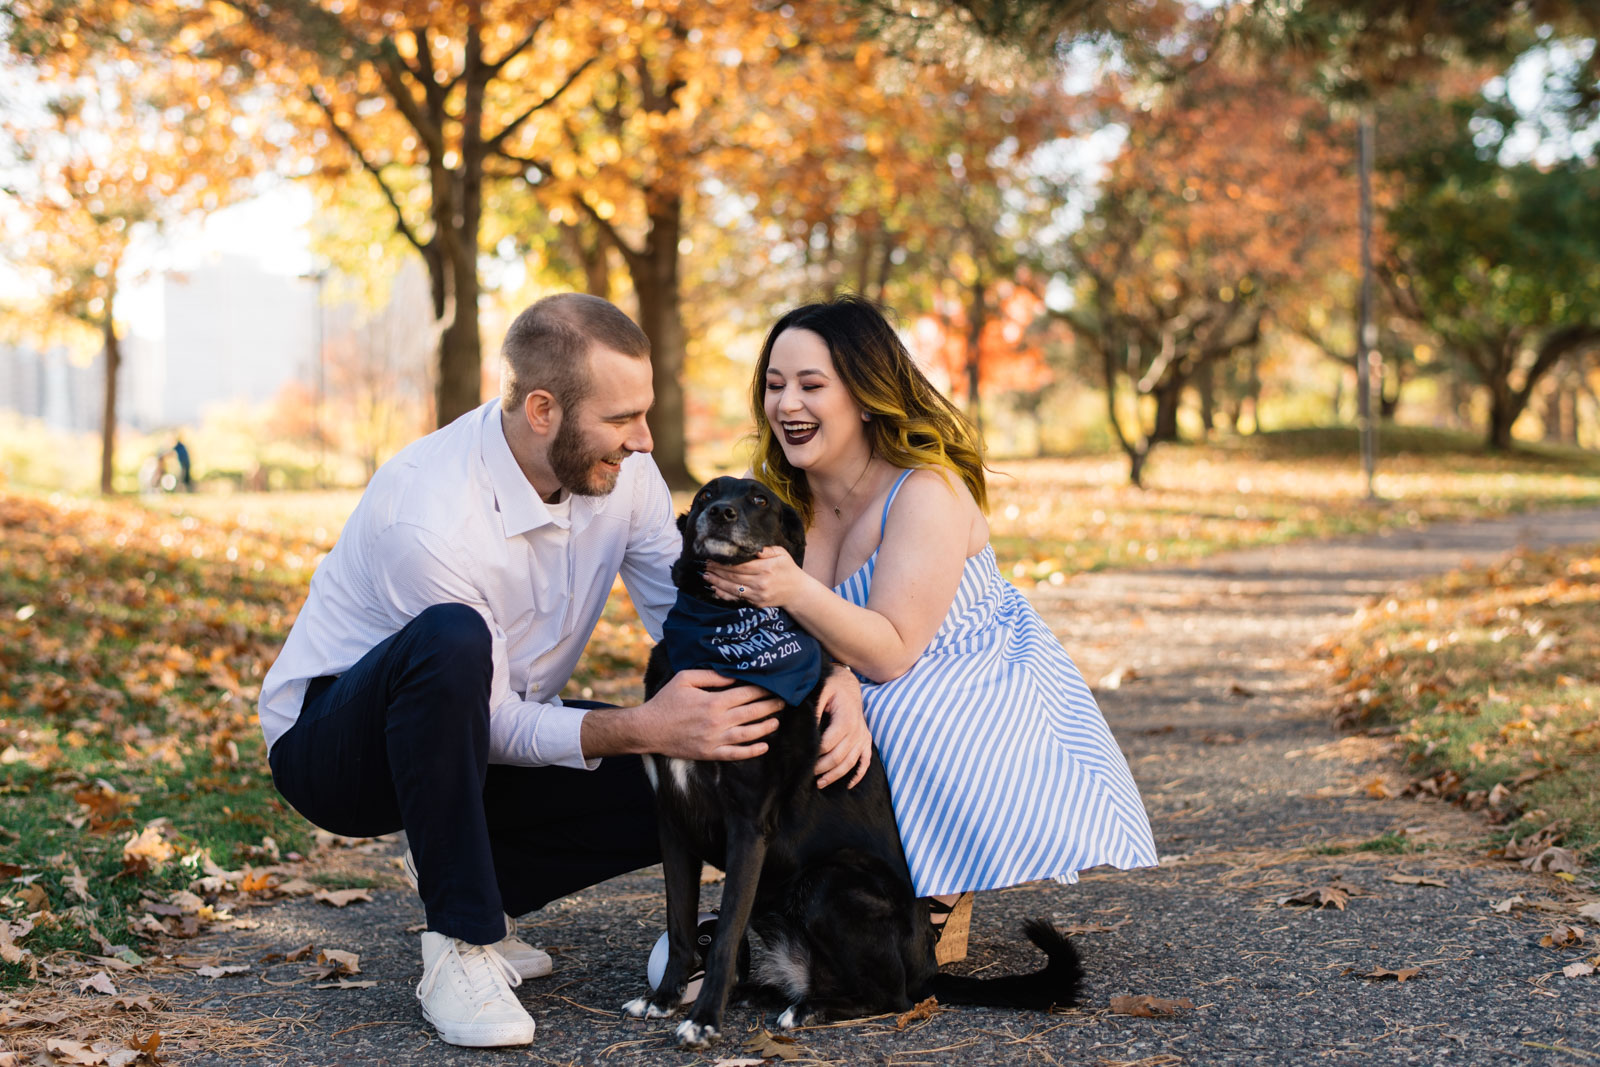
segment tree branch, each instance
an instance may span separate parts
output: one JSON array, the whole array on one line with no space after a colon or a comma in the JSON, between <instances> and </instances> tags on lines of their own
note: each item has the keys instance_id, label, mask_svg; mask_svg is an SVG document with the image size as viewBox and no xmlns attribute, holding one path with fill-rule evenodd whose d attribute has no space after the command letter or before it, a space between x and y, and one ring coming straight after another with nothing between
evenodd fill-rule
<instances>
[{"instance_id":1,"label":"tree branch","mask_svg":"<svg viewBox=\"0 0 1600 1067\"><path fill-rule=\"evenodd\" d=\"M527 108L523 113L511 121L498 133L485 141L485 149L490 152L499 153L500 147L529 117L558 100L586 69L596 61L596 56L591 56L569 74L567 78L551 95Z\"/></svg>"},{"instance_id":2,"label":"tree branch","mask_svg":"<svg viewBox=\"0 0 1600 1067\"><path fill-rule=\"evenodd\" d=\"M397 231L420 252L425 252L425 247L405 220L403 211L395 193L383 177L380 168L369 160L350 132L340 124L333 110L313 86L308 92L310 98L324 114L332 129L358 161L363 169L373 177L394 213Z\"/></svg>"}]
</instances>

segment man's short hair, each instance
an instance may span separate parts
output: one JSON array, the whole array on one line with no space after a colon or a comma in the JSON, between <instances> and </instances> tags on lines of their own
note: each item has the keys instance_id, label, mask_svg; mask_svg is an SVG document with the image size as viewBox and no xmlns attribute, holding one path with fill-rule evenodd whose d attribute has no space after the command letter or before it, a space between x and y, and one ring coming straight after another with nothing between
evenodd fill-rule
<instances>
[{"instance_id":1,"label":"man's short hair","mask_svg":"<svg viewBox=\"0 0 1600 1067\"><path fill-rule=\"evenodd\" d=\"M521 312L508 329L503 342L502 410L519 410L530 392L538 388L550 393L564 412L573 410L590 391L589 351L596 344L635 358L649 358L650 341L641 329L623 312L607 300L587 294L567 293L543 298Z\"/></svg>"}]
</instances>

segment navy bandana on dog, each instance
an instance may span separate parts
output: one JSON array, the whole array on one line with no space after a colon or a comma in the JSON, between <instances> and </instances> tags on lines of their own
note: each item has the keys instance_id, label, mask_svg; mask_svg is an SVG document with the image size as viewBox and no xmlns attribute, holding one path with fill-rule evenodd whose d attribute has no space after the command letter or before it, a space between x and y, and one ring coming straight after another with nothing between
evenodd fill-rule
<instances>
[{"instance_id":1,"label":"navy bandana on dog","mask_svg":"<svg viewBox=\"0 0 1600 1067\"><path fill-rule=\"evenodd\" d=\"M779 608L758 608L739 603L711 604L680 592L665 622L663 641L672 670L705 669L766 689L790 705L799 704L820 680L823 658L820 643L800 628L788 613Z\"/></svg>"}]
</instances>

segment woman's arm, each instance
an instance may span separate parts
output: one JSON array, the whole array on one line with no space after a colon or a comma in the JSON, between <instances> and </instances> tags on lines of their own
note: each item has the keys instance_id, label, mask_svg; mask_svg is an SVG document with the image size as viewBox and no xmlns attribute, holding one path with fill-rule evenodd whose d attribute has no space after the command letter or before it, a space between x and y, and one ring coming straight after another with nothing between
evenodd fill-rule
<instances>
[{"instance_id":1,"label":"woman's arm","mask_svg":"<svg viewBox=\"0 0 1600 1067\"><path fill-rule=\"evenodd\" d=\"M784 607L837 658L875 682L887 681L906 673L926 649L948 613L959 585L978 509L959 478L933 470L917 470L907 479L894 499L874 572L867 606L853 606L803 570L782 549L769 550L759 559L736 566L709 565L706 573L713 587L728 597L739 596L754 605Z\"/></svg>"}]
</instances>

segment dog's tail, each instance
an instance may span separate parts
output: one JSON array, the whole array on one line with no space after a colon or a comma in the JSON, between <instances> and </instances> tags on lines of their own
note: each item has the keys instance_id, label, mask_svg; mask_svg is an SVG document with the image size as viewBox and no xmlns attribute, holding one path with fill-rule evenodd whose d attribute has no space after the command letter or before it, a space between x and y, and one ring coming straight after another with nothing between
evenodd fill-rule
<instances>
[{"instance_id":1,"label":"dog's tail","mask_svg":"<svg viewBox=\"0 0 1600 1067\"><path fill-rule=\"evenodd\" d=\"M1025 922L1024 931L1029 940L1047 955L1048 965L1032 973L990 978L936 974L930 984L930 989L941 1003L1017 1008L1047 1011L1054 1007L1069 1007L1079 1004L1083 971L1077 951L1067 938L1050 923L1039 918Z\"/></svg>"}]
</instances>

